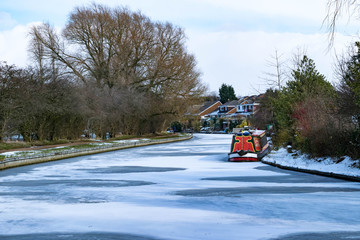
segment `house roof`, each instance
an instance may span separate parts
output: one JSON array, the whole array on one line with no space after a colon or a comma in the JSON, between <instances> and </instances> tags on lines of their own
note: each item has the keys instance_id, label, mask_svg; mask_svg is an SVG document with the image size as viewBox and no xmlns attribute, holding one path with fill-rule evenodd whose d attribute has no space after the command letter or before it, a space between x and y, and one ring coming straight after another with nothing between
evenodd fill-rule
<instances>
[{"instance_id":1,"label":"house roof","mask_svg":"<svg viewBox=\"0 0 360 240\"><path fill-rule=\"evenodd\" d=\"M202 116L207 115L217 109L218 109L218 106L221 106L221 102L219 101L213 101L215 102L210 102L206 104L201 108L200 109L199 115Z\"/></svg>"},{"instance_id":2,"label":"house roof","mask_svg":"<svg viewBox=\"0 0 360 240\"><path fill-rule=\"evenodd\" d=\"M240 99L238 105L241 104L239 105L248 104L252 104L256 102L260 102L260 101L264 96L264 94L260 94L258 95L246 96Z\"/></svg>"},{"instance_id":3,"label":"house roof","mask_svg":"<svg viewBox=\"0 0 360 240\"><path fill-rule=\"evenodd\" d=\"M224 106L236 106L238 104L239 100L233 100L228 102L227 102L222 105Z\"/></svg>"},{"instance_id":4,"label":"house roof","mask_svg":"<svg viewBox=\"0 0 360 240\"><path fill-rule=\"evenodd\" d=\"M188 107L187 115L200 115L200 116L211 112L215 110L222 103L219 101L211 101L213 102L208 101L203 104L199 105L193 105Z\"/></svg>"},{"instance_id":5,"label":"house roof","mask_svg":"<svg viewBox=\"0 0 360 240\"><path fill-rule=\"evenodd\" d=\"M227 114L231 114L236 113L237 108L235 107L231 108L227 113Z\"/></svg>"},{"instance_id":6,"label":"house roof","mask_svg":"<svg viewBox=\"0 0 360 240\"><path fill-rule=\"evenodd\" d=\"M220 103L220 101L214 101L212 102L206 102L203 106L199 108L199 111L200 113L204 111L214 105L218 102Z\"/></svg>"}]
</instances>

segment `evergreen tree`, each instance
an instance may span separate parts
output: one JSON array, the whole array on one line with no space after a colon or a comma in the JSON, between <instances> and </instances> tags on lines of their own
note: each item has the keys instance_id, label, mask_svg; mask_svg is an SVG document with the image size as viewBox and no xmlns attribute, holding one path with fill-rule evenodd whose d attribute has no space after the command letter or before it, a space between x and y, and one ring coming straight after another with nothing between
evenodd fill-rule
<instances>
[{"instance_id":1,"label":"evergreen tree","mask_svg":"<svg viewBox=\"0 0 360 240\"><path fill-rule=\"evenodd\" d=\"M349 59L346 59L341 62L339 67L340 77L340 84L338 88L339 95L341 100L339 102L340 108L343 112L348 114L357 119L357 126L360 130L360 41L355 43L356 48L356 52L352 53Z\"/></svg>"},{"instance_id":2,"label":"evergreen tree","mask_svg":"<svg viewBox=\"0 0 360 240\"><path fill-rule=\"evenodd\" d=\"M238 98L236 98L234 89L231 85L223 84L222 84L219 90L220 101L221 103L225 103L229 101L235 100Z\"/></svg>"},{"instance_id":3,"label":"evergreen tree","mask_svg":"<svg viewBox=\"0 0 360 240\"><path fill-rule=\"evenodd\" d=\"M292 80L289 81L286 86L285 90L295 97L297 101L303 99L307 97L313 97L317 95L322 95L335 94L333 86L326 80L324 75L320 74L316 68L314 61L305 55L302 60L298 64L297 68L292 71Z\"/></svg>"},{"instance_id":4,"label":"evergreen tree","mask_svg":"<svg viewBox=\"0 0 360 240\"><path fill-rule=\"evenodd\" d=\"M293 124L294 120L294 112L298 105L304 102L308 99L315 98L319 96L335 96L335 91L332 85L326 80L324 75L320 74L316 68L314 61L306 56L303 56L302 60L298 63L296 69L292 69L292 79L288 81L285 87L283 88L278 97L278 101L275 101L275 115L277 122L279 128L291 128Z\"/></svg>"},{"instance_id":5,"label":"evergreen tree","mask_svg":"<svg viewBox=\"0 0 360 240\"><path fill-rule=\"evenodd\" d=\"M326 80L324 75L320 74L316 68L314 61L306 56L305 55L292 71L292 79L288 81L286 85L272 102L274 109L275 125L277 133L277 144L284 144L292 143L292 145L299 148L305 152L312 153L318 153L322 151L317 145L320 141L324 142L323 138L318 138L318 136L325 136L324 132L330 133L325 129L331 125L330 118L334 100L336 95L333 86Z\"/></svg>"}]
</instances>

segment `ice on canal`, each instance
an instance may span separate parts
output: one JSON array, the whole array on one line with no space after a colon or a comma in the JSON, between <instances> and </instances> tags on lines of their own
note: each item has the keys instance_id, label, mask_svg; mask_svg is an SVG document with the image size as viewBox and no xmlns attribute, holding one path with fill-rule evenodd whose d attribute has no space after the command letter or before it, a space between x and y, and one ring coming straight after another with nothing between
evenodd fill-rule
<instances>
[{"instance_id":1,"label":"ice on canal","mask_svg":"<svg viewBox=\"0 0 360 240\"><path fill-rule=\"evenodd\" d=\"M360 184L281 170L259 163L231 163L226 161L230 146L231 135L218 135L198 134L188 141L130 149L88 156L0 171L0 239L22 240L39 239L103 240L108 239L168 240L183 239L226 240L277 239L360 239Z\"/></svg>"}]
</instances>

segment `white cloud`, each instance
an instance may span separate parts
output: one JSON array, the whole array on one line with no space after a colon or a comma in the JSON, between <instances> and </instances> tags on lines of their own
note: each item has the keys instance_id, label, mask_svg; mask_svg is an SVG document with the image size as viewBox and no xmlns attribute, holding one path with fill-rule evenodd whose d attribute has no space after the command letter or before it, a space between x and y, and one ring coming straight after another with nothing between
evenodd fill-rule
<instances>
[{"instance_id":1,"label":"white cloud","mask_svg":"<svg viewBox=\"0 0 360 240\"><path fill-rule=\"evenodd\" d=\"M13 28L9 30L4 31L0 31L0 46L4 46L0 48L0 61L5 61L9 64L14 64L20 67L25 67L27 64L27 57L28 35L29 30L32 23L27 25L18 25Z\"/></svg>"},{"instance_id":2,"label":"white cloud","mask_svg":"<svg viewBox=\"0 0 360 240\"><path fill-rule=\"evenodd\" d=\"M309 35L297 33L269 33L257 31L255 32L223 32L203 33L193 32L189 34L189 50L196 53L200 68L203 72L203 80L208 83L211 91L217 91L223 82L233 86L237 95L241 95L256 94L256 90L265 91L267 87L261 77L264 72L274 71L266 66L266 60L270 58L274 53L275 49L284 54L284 59L291 59L298 48L306 48L308 56L314 60L319 72L325 75L329 81L334 82L335 80L333 76L334 50L327 52L328 43L326 34L317 34ZM340 35L336 40L335 47L339 53L354 39Z\"/></svg>"},{"instance_id":3,"label":"white cloud","mask_svg":"<svg viewBox=\"0 0 360 240\"><path fill-rule=\"evenodd\" d=\"M260 13L268 15L297 16L304 18L309 17L318 19L326 11L326 2L322 1L304 0L300 1L294 0L271 0L273 1L263 0L250 1L244 0L199 0L206 4L211 4L219 8L224 8L231 9L237 11L248 11ZM310 14L315 13L317 14Z\"/></svg>"},{"instance_id":4,"label":"white cloud","mask_svg":"<svg viewBox=\"0 0 360 240\"><path fill-rule=\"evenodd\" d=\"M16 20L12 18L10 14L6 12L0 12L0 29L6 29L10 27L12 27L16 24Z\"/></svg>"},{"instance_id":5,"label":"white cloud","mask_svg":"<svg viewBox=\"0 0 360 240\"><path fill-rule=\"evenodd\" d=\"M198 61L198 66L203 74L203 81L208 84L211 91L217 92L222 83L226 83L232 85L235 89L236 94L243 95L256 94L256 90L264 91L267 87L260 78L263 72L268 72L274 70L266 67L266 61L274 53L275 49L284 54L284 59L290 59L298 47L307 49L308 54L315 62L319 71L327 76L329 81L334 82L335 80L333 76L334 53L335 49L339 55L350 43L355 42L353 38L339 34L334 44L334 48L331 52L327 52L328 43L326 34L317 34L309 35L297 33L268 33L259 31L253 32L213 32L187 31L188 39L188 48L196 57ZM21 67L24 67L29 64L27 53L29 27L36 23L32 23L25 26L19 25L10 30L0 32L0 45L5 47L0 49L1 61L6 61L10 64L14 64Z\"/></svg>"},{"instance_id":6,"label":"white cloud","mask_svg":"<svg viewBox=\"0 0 360 240\"><path fill-rule=\"evenodd\" d=\"M253 1L243 0L193 0L171 1L155 0L151 1L143 0L98 0L96 2L112 6L127 5L133 10L140 10L155 21L169 21L177 25L184 27L188 37L187 47L198 58L198 65L203 74L203 81L208 84L211 91L217 91L222 83L227 83L233 85L238 95L243 95L256 93L254 88L258 89L262 82L260 78L262 72L270 70L266 67L266 60L274 53L275 49L284 54L284 58L290 58L297 47L307 48L309 57L314 59L319 71L327 76L329 81L334 81L332 66L334 62L334 51L326 52L328 43L326 34L321 29L321 25L326 13L326 1L300 0L257 0ZM48 21L58 27L63 28L69 14L75 6L91 4L86 0L65 0L60 4L53 1L33 0L35 1L4 0L1 6L21 12L25 11L36 19L32 21ZM24 23L6 31L0 31L0 60L21 66L27 65L27 35L30 24ZM334 48L338 53L355 40L343 34L336 37ZM15 24L10 16L18 16L16 22L27 21L20 18L21 14L11 15L5 12L0 18L7 19L7 25ZM350 28L359 26L360 21L351 22ZM265 90L266 86L260 86L261 91Z\"/></svg>"}]
</instances>

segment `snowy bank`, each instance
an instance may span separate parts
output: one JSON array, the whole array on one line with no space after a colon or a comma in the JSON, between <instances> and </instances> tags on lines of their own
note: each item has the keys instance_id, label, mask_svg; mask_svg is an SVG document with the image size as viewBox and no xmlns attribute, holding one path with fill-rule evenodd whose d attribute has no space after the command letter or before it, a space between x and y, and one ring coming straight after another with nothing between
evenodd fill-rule
<instances>
[{"instance_id":1,"label":"snowy bank","mask_svg":"<svg viewBox=\"0 0 360 240\"><path fill-rule=\"evenodd\" d=\"M27 165L46 162L60 160L64 159L107 152L136 147L145 146L164 143L168 143L186 140L192 139L190 138L194 137L190 134L184 134L177 137L154 139L126 140L120 142L94 143L89 144L79 145L75 148L72 146L60 148L50 148L38 150L24 151L13 151L0 154L0 170Z\"/></svg>"},{"instance_id":2,"label":"snowy bank","mask_svg":"<svg viewBox=\"0 0 360 240\"><path fill-rule=\"evenodd\" d=\"M287 149L282 148L276 151L273 151L264 158L262 162L282 168L299 171L306 172L349 180L354 181L360 181L360 160L354 160L348 157L344 157L340 159L336 158L311 158L307 155L296 152L289 153Z\"/></svg>"}]
</instances>

